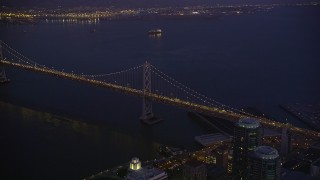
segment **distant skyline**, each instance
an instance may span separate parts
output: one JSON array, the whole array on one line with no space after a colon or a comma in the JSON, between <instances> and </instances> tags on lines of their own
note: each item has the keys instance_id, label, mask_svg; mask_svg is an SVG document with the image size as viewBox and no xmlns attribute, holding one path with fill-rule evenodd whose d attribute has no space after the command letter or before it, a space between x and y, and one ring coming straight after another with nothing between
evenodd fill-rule
<instances>
[{"instance_id":1,"label":"distant skyline","mask_svg":"<svg viewBox=\"0 0 320 180\"><path fill-rule=\"evenodd\" d=\"M112 7L110 6L119 7L144 7L179 6L185 6L208 5L216 5L218 4L225 5L258 4L267 4L278 3L282 4L289 3L295 3L300 2L304 3L309 2L318 2L320 1L307 0L309 1L301 0L245 0L247 1L241 0L0 0L0 6L17 7L42 7L53 8L61 6L64 7L89 6L105 6Z\"/></svg>"}]
</instances>

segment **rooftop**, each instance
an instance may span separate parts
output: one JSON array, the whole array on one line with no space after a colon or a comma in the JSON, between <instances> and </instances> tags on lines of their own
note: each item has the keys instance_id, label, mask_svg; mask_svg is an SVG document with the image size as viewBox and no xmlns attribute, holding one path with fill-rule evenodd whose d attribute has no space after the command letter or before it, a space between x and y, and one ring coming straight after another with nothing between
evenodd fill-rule
<instances>
[{"instance_id":1,"label":"rooftop","mask_svg":"<svg viewBox=\"0 0 320 180\"><path fill-rule=\"evenodd\" d=\"M157 168L151 167L146 167L136 171L131 171L133 172L129 173L126 179L129 180L136 180L141 179L139 180L152 179L165 179L167 178L167 174L162 170Z\"/></svg>"},{"instance_id":2,"label":"rooftop","mask_svg":"<svg viewBox=\"0 0 320 180\"><path fill-rule=\"evenodd\" d=\"M231 141L231 137L227 137L227 136L220 133L211 133L213 134L208 134L197 136L193 139L199 143L204 146L208 146L213 144L216 143L224 141Z\"/></svg>"},{"instance_id":3,"label":"rooftop","mask_svg":"<svg viewBox=\"0 0 320 180\"><path fill-rule=\"evenodd\" d=\"M135 157L133 157L131 161L131 163L139 163L139 161L140 163L139 158Z\"/></svg>"},{"instance_id":4,"label":"rooftop","mask_svg":"<svg viewBox=\"0 0 320 180\"><path fill-rule=\"evenodd\" d=\"M251 118L242 118L244 119L240 119L237 123L238 126L241 127L247 128L250 129L254 129L259 127L260 126L260 122L258 120Z\"/></svg>"},{"instance_id":5,"label":"rooftop","mask_svg":"<svg viewBox=\"0 0 320 180\"><path fill-rule=\"evenodd\" d=\"M264 159L277 159L275 158L279 157L278 152L277 150L269 146L261 146L257 147L254 151L254 155L259 158Z\"/></svg>"}]
</instances>

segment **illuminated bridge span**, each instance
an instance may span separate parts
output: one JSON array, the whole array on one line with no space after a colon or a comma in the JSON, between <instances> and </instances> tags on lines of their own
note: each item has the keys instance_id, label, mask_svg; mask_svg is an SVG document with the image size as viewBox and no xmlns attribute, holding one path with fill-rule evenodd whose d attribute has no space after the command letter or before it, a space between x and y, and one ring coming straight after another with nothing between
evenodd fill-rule
<instances>
[{"instance_id":1,"label":"illuminated bridge span","mask_svg":"<svg viewBox=\"0 0 320 180\"><path fill-rule=\"evenodd\" d=\"M320 137L320 132L313 131L296 127L268 119L263 117L259 117L237 109L227 106L212 99L180 83L156 68L148 62L146 62L142 65L113 73L103 74L86 74L65 72L56 68L44 66L24 56L14 49L2 41L0 41L0 65L18 68L47 74L63 78L82 82L114 90L120 92L142 97L143 99L143 109L141 118L145 120L153 117L151 101L156 101L167 104L184 108L197 112L206 114L224 119L236 121L245 117L252 117L258 119L264 125L269 127L278 128L288 127L293 132L310 137ZM6 79L4 69L2 68L0 79Z\"/></svg>"}]
</instances>

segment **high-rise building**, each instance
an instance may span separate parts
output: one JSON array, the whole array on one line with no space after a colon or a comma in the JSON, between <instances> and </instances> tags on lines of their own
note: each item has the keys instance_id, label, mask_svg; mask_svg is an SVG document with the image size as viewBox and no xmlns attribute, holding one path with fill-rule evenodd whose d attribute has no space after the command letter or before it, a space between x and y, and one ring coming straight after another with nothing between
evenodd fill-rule
<instances>
[{"instance_id":1,"label":"high-rise building","mask_svg":"<svg viewBox=\"0 0 320 180\"><path fill-rule=\"evenodd\" d=\"M284 127L283 129L282 127L281 142L281 148L280 152L281 156L285 156L290 152L291 152L292 147L291 138L291 134L288 128L289 127Z\"/></svg>"},{"instance_id":2,"label":"high-rise building","mask_svg":"<svg viewBox=\"0 0 320 180\"><path fill-rule=\"evenodd\" d=\"M248 154L248 172L247 179L253 180L257 179L262 180L279 180L280 178L281 169L280 158L277 150L269 146L259 146L253 151Z\"/></svg>"},{"instance_id":3,"label":"high-rise building","mask_svg":"<svg viewBox=\"0 0 320 180\"><path fill-rule=\"evenodd\" d=\"M262 137L261 125L260 124L258 120L249 118L243 118L245 119L241 119L235 124L234 131L233 141L232 170L232 174L234 179L246 179L247 173L247 162L248 164L247 156L248 152L252 151L257 147L261 145Z\"/></svg>"},{"instance_id":4,"label":"high-rise building","mask_svg":"<svg viewBox=\"0 0 320 180\"><path fill-rule=\"evenodd\" d=\"M229 150L228 157L228 161L227 172L230 176L231 175L232 178L232 173L233 159L232 161L233 157L232 159L233 154L233 150L231 150L233 149Z\"/></svg>"},{"instance_id":5,"label":"high-rise building","mask_svg":"<svg viewBox=\"0 0 320 180\"><path fill-rule=\"evenodd\" d=\"M220 146L222 147L218 147L215 151L216 159L216 165L221 166L226 169L228 168L228 156L229 148L226 146Z\"/></svg>"}]
</instances>

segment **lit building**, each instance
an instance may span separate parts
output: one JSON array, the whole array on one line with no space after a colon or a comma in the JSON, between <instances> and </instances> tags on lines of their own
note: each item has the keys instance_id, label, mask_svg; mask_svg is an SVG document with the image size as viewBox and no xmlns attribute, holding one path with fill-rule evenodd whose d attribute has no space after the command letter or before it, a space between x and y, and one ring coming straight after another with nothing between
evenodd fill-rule
<instances>
[{"instance_id":1,"label":"lit building","mask_svg":"<svg viewBox=\"0 0 320 180\"><path fill-rule=\"evenodd\" d=\"M207 178L207 169L206 165L201 162L194 159L193 159L189 161L184 165L183 174L183 179L186 180L206 180Z\"/></svg>"},{"instance_id":2,"label":"lit building","mask_svg":"<svg viewBox=\"0 0 320 180\"><path fill-rule=\"evenodd\" d=\"M280 178L281 169L280 158L277 150L269 146L259 146L253 151L248 154L248 173L247 178L250 179L273 180L279 180Z\"/></svg>"},{"instance_id":3,"label":"lit building","mask_svg":"<svg viewBox=\"0 0 320 180\"><path fill-rule=\"evenodd\" d=\"M234 130L233 143L232 168L232 172L234 179L243 179L246 177L247 173L247 162L248 164L247 156L248 152L252 151L261 144L262 138L261 133L262 135L261 126L258 120L253 119L249 118L243 118L245 119L240 119L235 125Z\"/></svg>"},{"instance_id":4,"label":"lit building","mask_svg":"<svg viewBox=\"0 0 320 180\"><path fill-rule=\"evenodd\" d=\"M204 160L202 161L205 162L207 164L216 164L216 154L213 152L209 153L208 155L206 155ZM198 160L200 160L199 158Z\"/></svg>"},{"instance_id":5,"label":"lit building","mask_svg":"<svg viewBox=\"0 0 320 180\"><path fill-rule=\"evenodd\" d=\"M282 127L281 143L281 150L280 152L281 156L285 156L289 153L291 152L292 147L291 138L291 134L289 130L288 131L288 127L284 127L283 129Z\"/></svg>"},{"instance_id":6,"label":"lit building","mask_svg":"<svg viewBox=\"0 0 320 180\"><path fill-rule=\"evenodd\" d=\"M233 150L231 149L230 151L229 149L228 160L227 173L231 175L232 173L232 168L233 162L232 164L233 160L232 162L233 157L232 159L233 154Z\"/></svg>"},{"instance_id":7,"label":"lit building","mask_svg":"<svg viewBox=\"0 0 320 180\"><path fill-rule=\"evenodd\" d=\"M130 163L130 170L137 170L141 169L141 163L138 158L134 157L134 159L133 157Z\"/></svg>"}]
</instances>

